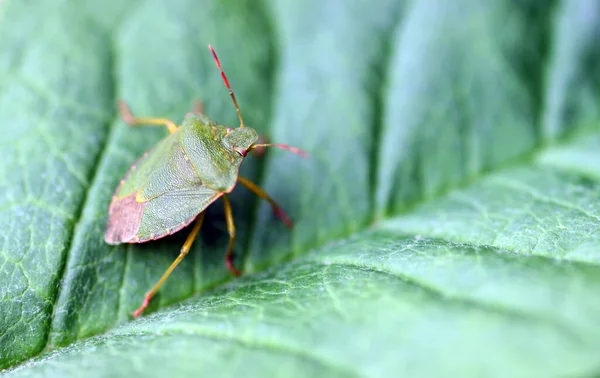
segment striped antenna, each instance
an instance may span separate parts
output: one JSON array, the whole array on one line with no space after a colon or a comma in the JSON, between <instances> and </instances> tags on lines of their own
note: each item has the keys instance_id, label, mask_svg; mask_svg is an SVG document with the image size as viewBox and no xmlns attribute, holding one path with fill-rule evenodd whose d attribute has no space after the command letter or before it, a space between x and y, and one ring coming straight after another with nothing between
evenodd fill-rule
<instances>
[{"instance_id":1,"label":"striped antenna","mask_svg":"<svg viewBox=\"0 0 600 378\"><path fill-rule=\"evenodd\" d=\"M307 157L308 155L306 152L298 148L283 144L274 144L268 143L270 144L254 144L247 150L251 150L257 148L272 147L276 147L285 150L287 150L295 154L299 155L303 157Z\"/></svg>"},{"instance_id":2,"label":"striped antenna","mask_svg":"<svg viewBox=\"0 0 600 378\"><path fill-rule=\"evenodd\" d=\"M219 60L216 53L211 45L209 43L208 47L212 54L214 60L217 66L220 71L222 78L227 88L235 106L240 123L240 128L243 128L245 126L241 114L236 98L231 88L227 78L222 68Z\"/></svg>"}]
</instances>

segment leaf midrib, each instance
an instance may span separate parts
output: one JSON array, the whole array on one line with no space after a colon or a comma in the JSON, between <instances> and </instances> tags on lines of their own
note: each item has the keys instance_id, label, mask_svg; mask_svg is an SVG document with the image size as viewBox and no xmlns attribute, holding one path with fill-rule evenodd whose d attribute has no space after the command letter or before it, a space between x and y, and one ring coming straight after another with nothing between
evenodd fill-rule
<instances>
[{"instance_id":1,"label":"leaf midrib","mask_svg":"<svg viewBox=\"0 0 600 378\"><path fill-rule=\"evenodd\" d=\"M526 311L515 307L458 294L458 292L454 292L445 291L440 287L426 282L417 278L412 275L400 272L393 269L388 269L379 264L372 262L367 263L363 260L359 263L350 259L342 257L337 257L325 263L316 259L306 259L304 260L323 267L338 266L369 271L373 273L385 275L401 281L401 282L415 287L425 291L430 295L436 297L442 301L451 301L469 307L475 308L505 317L516 318L529 321L536 324L542 323L549 325L574 341L581 343L583 341L580 335L576 333L568 322L558 318L546 316L532 311ZM528 256L512 253L511 251L500 248L496 246L491 246L483 244L463 243L456 243L456 247L464 246L473 249L484 248L495 253L516 255L520 258L527 258L532 257L537 258L541 257L551 259L547 257L534 255ZM446 241L448 240L432 238L430 240ZM412 235L403 235L406 237L412 237Z\"/></svg>"}]
</instances>

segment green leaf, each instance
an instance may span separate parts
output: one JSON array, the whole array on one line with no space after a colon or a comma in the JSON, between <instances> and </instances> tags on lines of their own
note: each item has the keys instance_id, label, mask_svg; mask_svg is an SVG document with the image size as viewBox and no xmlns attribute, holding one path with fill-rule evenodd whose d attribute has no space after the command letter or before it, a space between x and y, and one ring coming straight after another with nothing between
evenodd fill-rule
<instances>
[{"instance_id":1,"label":"green leaf","mask_svg":"<svg viewBox=\"0 0 600 378\"><path fill-rule=\"evenodd\" d=\"M7 376L380 376L489 376L532 377L594 376L600 374L600 63L600 5L594 0L554 1L391 1L183 0L179 1L5 0L0 7L0 227L0 367L8 368ZM221 123L237 126L236 114L206 45L214 45L239 101L246 123L274 142L288 143L309 151L307 160L275 149L263 158L248 157L241 172L263 186L296 221L293 230L286 231L267 206L241 188L231 195L237 225L236 264L246 272L240 280L231 278L222 261L228 237L221 203L211 206L200 238L140 320L130 319L145 293L174 259L189 230L152 243L112 247L102 241L108 205L116 185L134 160L166 134L161 128L130 128L117 117L115 99L125 99L137 115L166 116L179 123L194 98L204 101L207 115Z\"/></svg>"}]
</instances>

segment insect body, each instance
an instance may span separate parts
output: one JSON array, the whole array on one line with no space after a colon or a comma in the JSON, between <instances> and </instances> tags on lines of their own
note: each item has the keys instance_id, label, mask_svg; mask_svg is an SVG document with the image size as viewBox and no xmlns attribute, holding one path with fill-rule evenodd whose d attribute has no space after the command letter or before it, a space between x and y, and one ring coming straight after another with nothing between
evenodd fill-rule
<instances>
[{"instance_id":1,"label":"insect body","mask_svg":"<svg viewBox=\"0 0 600 378\"><path fill-rule=\"evenodd\" d=\"M238 175L239 168L247 153L257 147L275 146L303 155L299 149L282 144L257 144L258 136L254 129L245 127L237 102L215 52L209 44L210 50L233 101L240 121L240 128L231 128L217 124L204 115L199 104L196 112L188 113L180 126L167 119L134 117L125 103L118 103L122 118L131 125L159 125L166 126L170 134L158 143L155 148L143 155L131 168L116 190L109 208L109 216L105 233L105 241L109 244L140 243L161 238L179 231L197 219L177 258L154 286L146 295L142 304L133 314L136 318L148 306L149 302L169 275L188 252L200 229L206 208L219 198L223 199L228 232L230 237L226 253L226 265L235 276L241 273L232 265L232 254L235 237L235 227L230 203L226 195L232 191L238 182L271 204L275 212L287 226L291 227L292 223L271 197L255 184Z\"/></svg>"}]
</instances>

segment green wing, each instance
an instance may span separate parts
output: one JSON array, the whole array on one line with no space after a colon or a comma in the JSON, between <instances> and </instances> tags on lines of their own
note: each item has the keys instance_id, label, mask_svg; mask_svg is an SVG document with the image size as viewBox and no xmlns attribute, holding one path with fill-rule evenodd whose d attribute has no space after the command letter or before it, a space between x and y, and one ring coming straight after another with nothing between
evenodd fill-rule
<instances>
[{"instance_id":1,"label":"green wing","mask_svg":"<svg viewBox=\"0 0 600 378\"><path fill-rule=\"evenodd\" d=\"M199 186L194 188L185 188L168 192L143 203L144 207L139 227L135 236L130 242L143 242L160 238L178 231L193 221L199 213L205 209L223 194L203 186Z\"/></svg>"},{"instance_id":2,"label":"green wing","mask_svg":"<svg viewBox=\"0 0 600 378\"><path fill-rule=\"evenodd\" d=\"M142 156L131 168L115 192L109 210L109 217L105 234L105 241L110 244L141 242L157 239L175 232L186 226L202 211L222 194L204 185L178 142L177 132L168 136L157 144L156 148Z\"/></svg>"},{"instance_id":3,"label":"green wing","mask_svg":"<svg viewBox=\"0 0 600 378\"><path fill-rule=\"evenodd\" d=\"M120 185L115 194L119 198L124 198L136 192L138 201L144 202L172 190L198 186L202 184L197 172L180 145L178 138L179 131L168 136L159 142L154 149L146 153L132 166Z\"/></svg>"}]
</instances>

